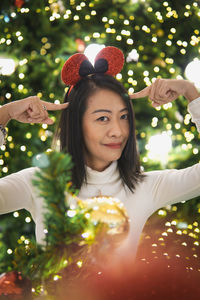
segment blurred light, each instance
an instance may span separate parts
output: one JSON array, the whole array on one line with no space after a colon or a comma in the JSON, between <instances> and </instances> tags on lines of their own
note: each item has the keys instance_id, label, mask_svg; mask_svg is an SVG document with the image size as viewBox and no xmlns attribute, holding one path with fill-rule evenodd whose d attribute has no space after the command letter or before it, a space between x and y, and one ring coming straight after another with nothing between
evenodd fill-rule
<instances>
[{"instance_id":1,"label":"blurred light","mask_svg":"<svg viewBox=\"0 0 200 300\"><path fill-rule=\"evenodd\" d=\"M85 216L88 220L90 217L90 213L86 213Z\"/></svg>"},{"instance_id":2,"label":"blurred light","mask_svg":"<svg viewBox=\"0 0 200 300\"><path fill-rule=\"evenodd\" d=\"M139 55L136 49L133 49L128 55L126 59L127 62L136 61L138 61L139 57Z\"/></svg>"},{"instance_id":3,"label":"blurred light","mask_svg":"<svg viewBox=\"0 0 200 300\"><path fill-rule=\"evenodd\" d=\"M19 217L19 212L14 212L13 215L15 218Z\"/></svg>"},{"instance_id":4,"label":"blurred light","mask_svg":"<svg viewBox=\"0 0 200 300\"><path fill-rule=\"evenodd\" d=\"M8 171L8 168L6 167L5 167L1 170L5 173L9 172Z\"/></svg>"},{"instance_id":5,"label":"blurred light","mask_svg":"<svg viewBox=\"0 0 200 300\"><path fill-rule=\"evenodd\" d=\"M19 76L20 79L22 79L26 76L22 73L20 73Z\"/></svg>"},{"instance_id":6,"label":"blurred light","mask_svg":"<svg viewBox=\"0 0 200 300\"><path fill-rule=\"evenodd\" d=\"M37 155L33 157L32 164L34 166L40 167L41 168L45 168L49 166L49 160L46 154L42 153L43 154L37 154Z\"/></svg>"},{"instance_id":7,"label":"blurred light","mask_svg":"<svg viewBox=\"0 0 200 300\"><path fill-rule=\"evenodd\" d=\"M121 80L122 78L122 74L120 73L119 72L116 76L117 81L118 80Z\"/></svg>"},{"instance_id":8,"label":"blurred light","mask_svg":"<svg viewBox=\"0 0 200 300\"><path fill-rule=\"evenodd\" d=\"M132 45L133 44L133 40L129 38L128 40L127 38L127 44ZM138 56L139 58L139 55Z\"/></svg>"},{"instance_id":9,"label":"blurred light","mask_svg":"<svg viewBox=\"0 0 200 300\"><path fill-rule=\"evenodd\" d=\"M70 217L74 217L76 215L76 211L74 210L68 210L67 212L67 216Z\"/></svg>"},{"instance_id":10,"label":"blurred light","mask_svg":"<svg viewBox=\"0 0 200 300\"><path fill-rule=\"evenodd\" d=\"M162 134L155 135L151 137L150 138L148 144L148 157L153 160L158 160L162 162L162 163L166 163L168 155L168 152L171 150L172 146L172 141L170 135L167 134L167 132L162 132Z\"/></svg>"},{"instance_id":11,"label":"blurred light","mask_svg":"<svg viewBox=\"0 0 200 300\"><path fill-rule=\"evenodd\" d=\"M21 152L22 151L26 151L26 145L25 147L24 145L20 147Z\"/></svg>"},{"instance_id":12,"label":"blurred light","mask_svg":"<svg viewBox=\"0 0 200 300\"><path fill-rule=\"evenodd\" d=\"M9 76L10 75L15 71L15 63L13 59L4 58L0 58L0 74Z\"/></svg>"},{"instance_id":13,"label":"blurred light","mask_svg":"<svg viewBox=\"0 0 200 300\"><path fill-rule=\"evenodd\" d=\"M167 212L164 210L159 210L158 213L158 215L165 216L167 215Z\"/></svg>"},{"instance_id":14,"label":"blurred light","mask_svg":"<svg viewBox=\"0 0 200 300\"><path fill-rule=\"evenodd\" d=\"M81 268L83 263L80 259L77 263L77 265L80 269Z\"/></svg>"},{"instance_id":15,"label":"blurred light","mask_svg":"<svg viewBox=\"0 0 200 300\"><path fill-rule=\"evenodd\" d=\"M91 233L88 231L86 232L82 233L81 237L82 235L82 237L87 239L87 237L88 239Z\"/></svg>"},{"instance_id":16,"label":"blurred light","mask_svg":"<svg viewBox=\"0 0 200 300\"><path fill-rule=\"evenodd\" d=\"M12 95L10 93L6 93L5 97L8 99L10 99Z\"/></svg>"},{"instance_id":17,"label":"blurred light","mask_svg":"<svg viewBox=\"0 0 200 300\"><path fill-rule=\"evenodd\" d=\"M132 71L134 70L129 70L128 73L129 76L132 76L134 72Z\"/></svg>"},{"instance_id":18,"label":"blurred light","mask_svg":"<svg viewBox=\"0 0 200 300\"><path fill-rule=\"evenodd\" d=\"M188 227L188 224L185 222L179 222L176 226L178 227L176 228L183 229L184 229Z\"/></svg>"},{"instance_id":19,"label":"blurred light","mask_svg":"<svg viewBox=\"0 0 200 300\"><path fill-rule=\"evenodd\" d=\"M187 78L188 79L194 83L197 88L200 88L200 60L196 58L194 60L187 65L185 71L185 75Z\"/></svg>"},{"instance_id":20,"label":"blurred light","mask_svg":"<svg viewBox=\"0 0 200 300\"><path fill-rule=\"evenodd\" d=\"M11 19L7 16L9 15L5 15L4 18L4 20L7 24L10 20Z\"/></svg>"},{"instance_id":21,"label":"blurred light","mask_svg":"<svg viewBox=\"0 0 200 300\"><path fill-rule=\"evenodd\" d=\"M92 64L94 65L94 62L95 58L99 51L103 49L104 47L105 49L105 45L95 44L91 44L87 46L84 52L84 53Z\"/></svg>"},{"instance_id":22,"label":"blurred light","mask_svg":"<svg viewBox=\"0 0 200 300\"><path fill-rule=\"evenodd\" d=\"M0 165L3 165L4 164L4 160L2 159L0 159Z\"/></svg>"},{"instance_id":23,"label":"blurred light","mask_svg":"<svg viewBox=\"0 0 200 300\"><path fill-rule=\"evenodd\" d=\"M26 223L30 223L31 222L31 218L30 217L26 217L25 220Z\"/></svg>"}]
</instances>

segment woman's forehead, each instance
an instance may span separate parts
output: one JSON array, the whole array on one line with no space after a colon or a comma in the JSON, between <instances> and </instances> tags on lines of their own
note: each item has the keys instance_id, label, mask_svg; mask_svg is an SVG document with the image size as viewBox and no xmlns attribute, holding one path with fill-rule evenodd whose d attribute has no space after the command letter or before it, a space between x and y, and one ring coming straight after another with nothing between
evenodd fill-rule
<instances>
[{"instance_id":1,"label":"woman's forehead","mask_svg":"<svg viewBox=\"0 0 200 300\"><path fill-rule=\"evenodd\" d=\"M87 105L88 109L110 109L108 110L117 109L121 110L127 107L123 99L120 95L113 91L104 89L102 89L97 91L88 98Z\"/></svg>"}]
</instances>

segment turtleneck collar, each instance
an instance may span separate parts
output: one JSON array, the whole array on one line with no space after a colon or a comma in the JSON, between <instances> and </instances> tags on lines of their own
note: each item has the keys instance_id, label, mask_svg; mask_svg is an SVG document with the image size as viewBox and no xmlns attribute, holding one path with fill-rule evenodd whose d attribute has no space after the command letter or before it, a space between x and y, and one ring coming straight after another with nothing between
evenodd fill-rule
<instances>
[{"instance_id":1,"label":"turtleneck collar","mask_svg":"<svg viewBox=\"0 0 200 300\"><path fill-rule=\"evenodd\" d=\"M106 184L111 183L115 181L120 177L118 169L118 165L117 161L113 161L105 170L100 172L92 169L90 167L86 166L87 182L87 184Z\"/></svg>"}]
</instances>

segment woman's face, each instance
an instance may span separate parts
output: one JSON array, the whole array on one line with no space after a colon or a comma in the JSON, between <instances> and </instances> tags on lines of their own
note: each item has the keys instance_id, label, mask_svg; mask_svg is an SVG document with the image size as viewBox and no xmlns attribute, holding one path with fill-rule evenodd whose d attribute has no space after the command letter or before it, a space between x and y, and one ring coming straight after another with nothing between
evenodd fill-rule
<instances>
[{"instance_id":1,"label":"woman's face","mask_svg":"<svg viewBox=\"0 0 200 300\"><path fill-rule=\"evenodd\" d=\"M86 164L94 170L101 171L105 169L111 162L119 159L125 146L129 136L129 131L128 110L122 98L116 93L110 90L102 89L99 90L88 99L87 108L83 116L83 133L85 145L85 151L84 156Z\"/></svg>"}]
</instances>

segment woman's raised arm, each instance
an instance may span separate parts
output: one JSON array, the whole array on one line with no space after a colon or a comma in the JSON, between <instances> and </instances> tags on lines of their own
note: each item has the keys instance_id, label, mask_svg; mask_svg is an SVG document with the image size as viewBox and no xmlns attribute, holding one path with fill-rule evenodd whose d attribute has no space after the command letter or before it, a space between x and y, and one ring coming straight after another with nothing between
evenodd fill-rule
<instances>
[{"instance_id":1,"label":"woman's raised arm","mask_svg":"<svg viewBox=\"0 0 200 300\"><path fill-rule=\"evenodd\" d=\"M48 110L59 110L67 108L68 104L69 103L60 104L56 104L47 102L40 99L39 97L35 96L30 96L30 97L8 103L0 107L0 147L3 142L3 134L5 137L5 130L4 128L11 119L13 119L23 123L40 123L53 124L53 120L48 116Z\"/></svg>"},{"instance_id":2,"label":"woman's raised arm","mask_svg":"<svg viewBox=\"0 0 200 300\"><path fill-rule=\"evenodd\" d=\"M189 101L187 102L191 102L197 98L200 97L200 94L192 83L186 80L166 79L165 79L157 78L154 83L140 91L129 96L133 99L140 98L142 98L148 96L149 98L152 102L152 106L156 107L162 105L166 103L171 102L178 98L178 96L182 95Z\"/></svg>"},{"instance_id":3,"label":"woman's raised arm","mask_svg":"<svg viewBox=\"0 0 200 300\"><path fill-rule=\"evenodd\" d=\"M4 106L0 107L0 124L4 127L6 126L10 119L8 112L7 107L5 104Z\"/></svg>"},{"instance_id":4,"label":"woman's raised arm","mask_svg":"<svg viewBox=\"0 0 200 300\"><path fill-rule=\"evenodd\" d=\"M35 96L30 96L30 97L12 102L8 103L1 107L0 108L0 124L5 125L3 124L7 124L9 120L14 119L20 122L25 123L40 123L53 124L53 120L48 117L48 110L58 110L65 109L68 105L68 103L60 104L56 104L47 102L40 99L39 97Z\"/></svg>"}]
</instances>

